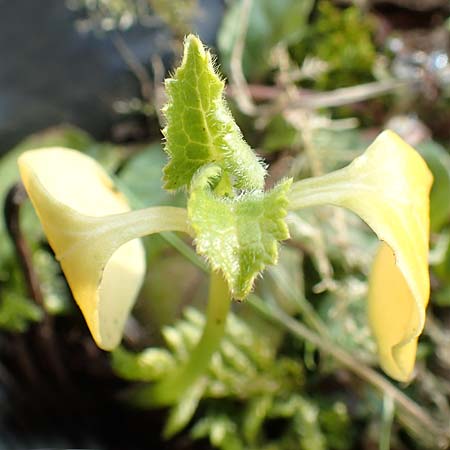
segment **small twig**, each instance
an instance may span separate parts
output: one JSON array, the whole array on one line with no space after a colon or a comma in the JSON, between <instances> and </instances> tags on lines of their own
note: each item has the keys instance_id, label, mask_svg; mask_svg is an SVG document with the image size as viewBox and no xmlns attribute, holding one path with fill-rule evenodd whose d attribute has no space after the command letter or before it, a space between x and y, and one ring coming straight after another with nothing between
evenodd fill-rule
<instances>
[{"instance_id":1,"label":"small twig","mask_svg":"<svg viewBox=\"0 0 450 450\"><path fill-rule=\"evenodd\" d=\"M359 85L322 92L315 92L303 89L298 90L297 100L284 106L295 108L314 109L342 106L360 102L386 94L393 92L402 88L412 87L419 83L419 80L413 79L407 81L397 80L378 81ZM256 101L272 101L280 97L283 93L279 86L253 85L246 85L251 98ZM237 99L241 94L235 86L227 89L227 94Z\"/></svg>"},{"instance_id":2,"label":"small twig","mask_svg":"<svg viewBox=\"0 0 450 450\"><path fill-rule=\"evenodd\" d=\"M27 289L32 299L42 308L44 308L44 301L39 281L33 267L31 254L26 242L22 235L20 228L20 207L27 198L26 191L21 183L17 183L9 191L6 198L4 208L4 214L7 230L15 248L18 256L18 260L25 277L25 281L27 285Z\"/></svg>"},{"instance_id":3,"label":"small twig","mask_svg":"<svg viewBox=\"0 0 450 450\"><path fill-rule=\"evenodd\" d=\"M141 94L144 99L151 104L153 103L153 85L149 75L145 67L144 66L130 49L123 38L117 34L112 39L113 43L120 55L138 80L140 84Z\"/></svg>"},{"instance_id":4,"label":"small twig","mask_svg":"<svg viewBox=\"0 0 450 450\"><path fill-rule=\"evenodd\" d=\"M59 381L63 383L68 383L68 378L67 373L62 363L59 350L53 331L52 317L46 311L45 304L38 277L33 266L31 252L21 231L20 224L20 210L21 206L27 198L26 191L21 183L16 183L9 191L5 199L4 212L4 216L7 230L16 251L21 268L24 275L26 285L30 296L42 309L44 316L37 329L44 352Z\"/></svg>"},{"instance_id":5,"label":"small twig","mask_svg":"<svg viewBox=\"0 0 450 450\"><path fill-rule=\"evenodd\" d=\"M416 84L418 80L410 81L389 80L383 81L368 83L355 86L337 89L306 96L302 96L291 106L313 109L342 106L367 100L371 98L377 97L410 85Z\"/></svg>"},{"instance_id":6,"label":"small twig","mask_svg":"<svg viewBox=\"0 0 450 450\"><path fill-rule=\"evenodd\" d=\"M255 115L256 111L256 107L253 102L246 79L243 72L242 61L251 8L252 6L252 0L243 0L240 15L240 20L238 26L238 30L235 42L232 51L230 61L230 75L231 81L234 86L236 94L234 98L240 109L245 113L249 115Z\"/></svg>"},{"instance_id":7,"label":"small twig","mask_svg":"<svg viewBox=\"0 0 450 450\"><path fill-rule=\"evenodd\" d=\"M153 75L154 79L153 83L154 101L155 109L158 119L160 126L164 127L164 123L165 119L162 112L162 108L166 100L165 92L164 87L164 80L165 70L164 65L160 56L156 54L151 57L151 63L153 71Z\"/></svg>"}]
</instances>

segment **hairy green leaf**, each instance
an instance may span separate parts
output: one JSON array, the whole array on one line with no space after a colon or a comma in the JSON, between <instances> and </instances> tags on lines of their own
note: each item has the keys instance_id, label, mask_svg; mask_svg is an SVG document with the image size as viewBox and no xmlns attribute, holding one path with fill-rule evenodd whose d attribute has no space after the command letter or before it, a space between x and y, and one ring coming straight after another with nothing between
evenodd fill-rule
<instances>
[{"instance_id":1,"label":"hairy green leaf","mask_svg":"<svg viewBox=\"0 0 450 450\"><path fill-rule=\"evenodd\" d=\"M285 220L287 203L286 194L291 184L291 180L285 180L269 192L255 191L242 194L236 198L218 197L211 189L211 185L221 177L221 169L217 166L212 165L201 170L192 182L192 189L188 204L189 219L196 234L197 251L207 257L213 269L222 271L234 298L243 299L249 294L255 278L267 265L276 263L278 254L277 241L287 239L289 235Z\"/></svg>"},{"instance_id":2,"label":"hairy green leaf","mask_svg":"<svg viewBox=\"0 0 450 450\"><path fill-rule=\"evenodd\" d=\"M210 53L204 49L199 39L191 35L186 40L182 64L176 71L173 78L167 79L165 83L168 99L165 109L167 124L163 131L166 141L165 149L171 159L164 169L165 188L176 189L188 186L195 172L203 165L214 162L226 171L233 179L235 187L242 189L263 189L264 183L265 169L251 149L243 139L240 131L227 107L223 97L224 82L215 71Z\"/></svg>"}]
</instances>

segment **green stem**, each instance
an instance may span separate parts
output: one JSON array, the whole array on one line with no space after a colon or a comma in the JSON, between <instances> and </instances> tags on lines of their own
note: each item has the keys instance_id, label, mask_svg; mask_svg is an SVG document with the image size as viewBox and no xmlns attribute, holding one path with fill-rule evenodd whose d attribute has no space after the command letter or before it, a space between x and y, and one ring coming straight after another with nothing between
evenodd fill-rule
<instances>
[{"instance_id":1,"label":"green stem","mask_svg":"<svg viewBox=\"0 0 450 450\"><path fill-rule=\"evenodd\" d=\"M158 233L166 231L178 231L190 234L191 232L188 223L187 213L186 209L182 208L167 206L153 207L107 216L86 218L92 223L94 231L98 233L99 238L103 239L107 239L119 246L133 239L146 236L154 233Z\"/></svg>"},{"instance_id":2,"label":"green stem","mask_svg":"<svg viewBox=\"0 0 450 450\"><path fill-rule=\"evenodd\" d=\"M313 308L311 303L303 294L295 292L295 290L289 280L277 273L273 272L269 274L277 284L277 286L286 298L288 298L297 307L297 311L302 315L306 323L321 335L325 336L329 336L329 331L325 324Z\"/></svg>"},{"instance_id":3,"label":"green stem","mask_svg":"<svg viewBox=\"0 0 450 450\"><path fill-rule=\"evenodd\" d=\"M81 261L85 258L96 262L95 268L102 272L107 263L116 250L129 241L146 235L168 231L191 232L188 223L186 210L182 208L170 207L154 207L106 216L96 217L82 215L68 208L57 210L58 205L54 205L54 217L59 218L58 226L51 222L51 216L43 220L47 235L53 238L52 245L58 260L63 264L69 265L71 261ZM94 282L100 282L102 273L98 273L99 279Z\"/></svg>"},{"instance_id":4,"label":"green stem","mask_svg":"<svg viewBox=\"0 0 450 450\"><path fill-rule=\"evenodd\" d=\"M161 232L160 236L169 244L183 256L194 265L204 272L209 274L209 269L206 262L202 259L199 256L193 249L191 245L187 244L185 241L172 231L167 231L165 232Z\"/></svg>"},{"instance_id":5,"label":"green stem","mask_svg":"<svg viewBox=\"0 0 450 450\"><path fill-rule=\"evenodd\" d=\"M206 317L206 323L201 337L197 345L190 354L188 360L183 364L177 368L165 379L147 388L141 389L133 395L131 400L138 405L147 406L150 404L157 406L167 406L177 403L179 400L200 376L204 374L208 367L212 356L219 349L222 338L224 334L227 316L230 308L231 298L227 284L220 274L212 272L210 276L210 281L209 298Z\"/></svg>"},{"instance_id":6,"label":"green stem","mask_svg":"<svg viewBox=\"0 0 450 450\"><path fill-rule=\"evenodd\" d=\"M383 398L382 416L381 421L380 431L379 450L390 450L391 432L393 422L395 413L395 405L393 400L391 396L386 393Z\"/></svg>"},{"instance_id":7,"label":"green stem","mask_svg":"<svg viewBox=\"0 0 450 450\"><path fill-rule=\"evenodd\" d=\"M319 176L298 181L293 184L289 193L289 210L296 210L308 207L322 205L330 205L343 206L344 200L350 195L354 194L358 189L362 193L368 188L364 184L359 182L355 175L350 172L351 165L338 170Z\"/></svg>"},{"instance_id":8,"label":"green stem","mask_svg":"<svg viewBox=\"0 0 450 450\"><path fill-rule=\"evenodd\" d=\"M314 344L319 350L332 356L337 361L362 379L376 387L380 392L391 397L398 407L400 409L405 412L425 429L434 434L439 441L447 444L450 440L450 434L448 428L439 424L422 408L416 403L400 391L385 378L350 354L327 338L320 336L312 330L302 324L291 317L279 308L273 305L268 305L255 295L251 295L247 301L250 305L267 319L279 325L296 337Z\"/></svg>"}]
</instances>

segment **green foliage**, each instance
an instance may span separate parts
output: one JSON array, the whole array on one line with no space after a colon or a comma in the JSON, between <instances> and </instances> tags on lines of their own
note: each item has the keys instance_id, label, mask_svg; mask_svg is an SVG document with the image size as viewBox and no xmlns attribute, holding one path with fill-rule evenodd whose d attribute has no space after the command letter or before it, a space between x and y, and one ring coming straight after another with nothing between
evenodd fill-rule
<instances>
[{"instance_id":1,"label":"green foliage","mask_svg":"<svg viewBox=\"0 0 450 450\"><path fill-rule=\"evenodd\" d=\"M214 270L221 270L228 282L233 298L244 299L251 290L255 277L264 269L265 265L276 263L278 254L277 244L279 240L287 239L289 235L287 226L284 220L287 213L287 193L291 184L290 180L284 181L265 194L258 191L243 194L235 198L219 197L212 192L211 186L220 179L221 171L218 166L208 166L198 173L192 182L192 188L188 204L188 212L191 224L196 234L196 246L198 253L205 255Z\"/></svg>"},{"instance_id":2,"label":"green foliage","mask_svg":"<svg viewBox=\"0 0 450 450\"><path fill-rule=\"evenodd\" d=\"M295 61L301 66L306 57L312 57L323 61L328 65L326 70L313 76L312 86L321 89L332 89L372 80L372 69L376 56L376 51L373 40L374 27L371 18L355 6L343 9L335 7L329 0L320 0L317 7L311 15L314 2L307 0L284 0L275 2L271 0L253 1L249 16L242 62L244 74L250 81L260 81L269 77L271 68L271 52L278 45L289 48ZM227 73L230 73L230 62L233 49L240 32L243 10L243 1L237 0L230 7L224 19L219 33L218 40L222 63Z\"/></svg>"},{"instance_id":3,"label":"green foliage","mask_svg":"<svg viewBox=\"0 0 450 450\"><path fill-rule=\"evenodd\" d=\"M430 195L430 225L431 231L435 233L435 251L436 255L431 261L433 272L439 281L440 285L432 295L432 302L437 305L444 307L450 306L450 240L449 236L450 210L449 194L450 190L450 156L445 147L433 140L428 140L418 144L418 149L428 165L433 174L434 181Z\"/></svg>"},{"instance_id":4,"label":"green foliage","mask_svg":"<svg viewBox=\"0 0 450 450\"><path fill-rule=\"evenodd\" d=\"M12 290L8 290L2 294L2 300L0 303L0 328L13 332L23 332L27 330L31 322L38 322L43 317L42 310L30 300Z\"/></svg>"},{"instance_id":5,"label":"green foliage","mask_svg":"<svg viewBox=\"0 0 450 450\"><path fill-rule=\"evenodd\" d=\"M119 347L112 352L112 366L115 372L121 377L127 380L138 381L153 381L159 379L174 367L174 358L165 349L149 348L141 352L137 353L130 352L122 347Z\"/></svg>"},{"instance_id":6,"label":"green foliage","mask_svg":"<svg viewBox=\"0 0 450 450\"><path fill-rule=\"evenodd\" d=\"M169 438L181 431L191 420L205 392L208 381L206 377L201 377L191 386L176 405L172 407L164 429L164 437Z\"/></svg>"},{"instance_id":7,"label":"green foliage","mask_svg":"<svg viewBox=\"0 0 450 450\"><path fill-rule=\"evenodd\" d=\"M256 156L243 139L240 131L230 113L223 98L224 83L215 71L210 53L204 50L202 43L192 35L186 39L183 61L172 78L166 80L166 91L169 99L165 109L167 125L163 132L166 139L165 149L171 159L164 170L165 187L170 190L188 186L196 171L204 165L213 162L217 164L225 171L234 177L233 183L237 189L263 189L265 170Z\"/></svg>"},{"instance_id":8,"label":"green foliage","mask_svg":"<svg viewBox=\"0 0 450 450\"><path fill-rule=\"evenodd\" d=\"M96 31L109 32L116 29L121 30L125 30L138 23L142 26L152 27L157 23L159 19L171 28L171 30L178 34L186 33L190 31L193 19L201 12L197 5L197 0L71 0L68 6L70 9L78 11L78 27L84 31L92 29Z\"/></svg>"},{"instance_id":9,"label":"green foliage","mask_svg":"<svg viewBox=\"0 0 450 450\"><path fill-rule=\"evenodd\" d=\"M449 200L450 184L450 156L445 148L433 140L428 140L418 145L417 147L433 174L434 181L430 195L430 226L432 231L439 231L445 225L449 224L450 214L450 204Z\"/></svg>"},{"instance_id":10,"label":"green foliage","mask_svg":"<svg viewBox=\"0 0 450 450\"><path fill-rule=\"evenodd\" d=\"M353 436L351 430L352 425L350 421L348 409L344 402L336 401L328 404L322 404L319 414L319 419L320 425L324 432L328 443L328 448L332 448L336 450L346 450L352 447Z\"/></svg>"},{"instance_id":11,"label":"green foliage","mask_svg":"<svg viewBox=\"0 0 450 450\"><path fill-rule=\"evenodd\" d=\"M193 429L191 434L194 439L201 439L208 438L213 447L223 450L243 450L244 446L243 443L237 434L239 428L234 420L224 413L216 412L216 414L210 414L198 422Z\"/></svg>"},{"instance_id":12,"label":"green foliage","mask_svg":"<svg viewBox=\"0 0 450 450\"><path fill-rule=\"evenodd\" d=\"M299 133L296 129L285 120L282 115L276 115L270 121L265 131L265 136L263 144L264 151L271 152L289 149L293 147L298 139Z\"/></svg>"},{"instance_id":13,"label":"green foliage","mask_svg":"<svg viewBox=\"0 0 450 450\"><path fill-rule=\"evenodd\" d=\"M318 7L317 16L313 23L308 27L303 38L291 49L295 60L301 63L306 56L315 57L327 63L328 70L314 79L314 87L321 89L333 89L372 80L372 67L375 61L376 53L372 37L373 26L371 20L356 7L352 6L344 9L337 8L328 0L321 0Z\"/></svg>"},{"instance_id":14,"label":"green foliage","mask_svg":"<svg viewBox=\"0 0 450 450\"><path fill-rule=\"evenodd\" d=\"M314 3L312 0L276 0L260 0L252 2L251 7L243 57L243 69L247 77L253 80L263 79L270 69L270 52L277 43L289 44L299 41L304 34L308 18ZM226 71L230 74L230 61L233 48L238 37L242 16L243 1L237 0L230 7L222 23L218 38L218 43L221 54L221 61Z\"/></svg>"},{"instance_id":15,"label":"green foliage","mask_svg":"<svg viewBox=\"0 0 450 450\"><path fill-rule=\"evenodd\" d=\"M359 129L354 129L334 130L331 128L321 128L314 131L312 138L312 143L316 157L320 160L326 173L338 169L348 164L365 150L371 142L364 136Z\"/></svg>"},{"instance_id":16,"label":"green foliage","mask_svg":"<svg viewBox=\"0 0 450 450\"><path fill-rule=\"evenodd\" d=\"M191 422L198 407L202 413L200 418L193 426L191 434L194 438L208 438L214 447L222 449L261 449L278 448L282 450L293 448L316 450L326 448L326 443L330 443L330 448L343 449L348 447L334 445L331 441L338 432L346 433L349 423L345 406L332 401L325 407L323 415L319 406L301 393L304 376L303 368L294 358L278 354L279 340L273 339L274 331L267 323L263 323L266 332L262 334L254 325L239 318L234 314L229 315L226 332L219 351L215 354L205 375L196 382L178 404L172 407L165 431L166 438L172 436ZM184 312L184 317L174 325L164 329L164 336L172 357L164 350L150 349L134 355L120 348L113 353L113 366L118 374L128 380L142 381L163 379L172 364L181 365L186 359L198 340L205 321L204 316L197 310L188 307ZM152 367L151 360L160 361L161 356L166 361L172 361L161 371L162 366ZM283 423L279 433L272 429L275 422ZM339 440L345 443L345 438L341 436Z\"/></svg>"},{"instance_id":17,"label":"green foliage","mask_svg":"<svg viewBox=\"0 0 450 450\"><path fill-rule=\"evenodd\" d=\"M117 176L117 180L121 190L126 194L132 207L139 208L160 205L166 205L181 206L183 198L179 195L175 196L171 195L161 187L161 173L166 161L166 159L159 143L146 146L127 160Z\"/></svg>"},{"instance_id":18,"label":"green foliage","mask_svg":"<svg viewBox=\"0 0 450 450\"><path fill-rule=\"evenodd\" d=\"M36 247L33 253L33 266L39 280L44 302L44 306L47 312L54 315L61 314L65 314L73 311L73 304L70 300L70 293L64 278L61 275L61 270L59 265L54 256L49 253L47 249Z\"/></svg>"},{"instance_id":19,"label":"green foliage","mask_svg":"<svg viewBox=\"0 0 450 450\"><path fill-rule=\"evenodd\" d=\"M243 410L240 406L234 407L227 404L213 405L211 401L203 413L203 417L194 424L191 431L191 436L195 439L202 439L207 438L212 446L221 450L289 450L293 449L308 450L350 450L353 446L353 435L347 407L341 402L322 402L310 399L305 396L293 393L290 397L274 399L262 395L247 402L248 406ZM249 422L260 424L255 433L256 439L250 437L247 433L247 426Z\"/></svg>"},{"instance_id":20,"label":"green foliage","mask_svg":"<svg viewBox=\"0 0 450 450\"><path fill-rule=\"evenodd\" d=\"M166 150L170 159L164 170L165 186L170 189L189 187L188 212L190 221L196 236L197 251L206 257L214 270L222 270L234 298L244 299L251 289L255 278L267 264L276 263L278 241L286 239L289 234L285 222L287 202L287 193L291 181L285 181L268 193L263 192L265 172L264 168L250 147L246 144L223 99L224 83L215 72L210 53L204 50L200 41L193 35L186 37L183 61L172 79L165 80L169 100L165 110L167 125L163 132L166 138Z\"/></svg>"},{"instance_id":21,"label":"green foliage","mask_svg":"<svg viewBox=\"0 0 450 450\"><path fill-rule=\"evenodd\" d=\"M171 408L164 433L169 438L189 425L193 439L208 439L212 447L224 450L310 450L359 448L360 423L372 425L379 402L367 402L365 383L356 383L346 371L336 371L335 359L320 355L310 343L293 343L278 328L245 319L245 305L239 305L241 319L231 313L224 338L208 369ZM263 193L265 169L245 142L223 100L223 84L210 55L192 35L187 41L183 63L167 83L169 102L167 108L166 151L171 159L164 170L167 189L186 188L191 225L196 234L197 250L225 274L236 299L247 296L258 273L278 259L278 241L289 237L284 219L289 179ZM365 315L366 275L375 238L352 215L325 208L291 215L292 240L279 253L279 265L270 268L258 288L262 294L310 327L369 365L374 355L373 343L368 333ZM253 0L244 56L244 72L255 79L268 75L270 50L279 42L289 45L299 64L307 56L315 56L329 63L329 73L318 77L314 86L330 89L370 79L375 54L367 19L355 8L338 9L320 0L317 17L310 27L306 25L313 1L291 0ZM186 192L171 197L160 187L160 172L164 163L158 144L129 155L117 147L95 143L84 133L72 129L32 140L21 148L61 144L89 153L113 172L120 166L118 181L136 207L160 204L180 204ZM112 353L112 366L117 375L139 385L161 381L188 360L205 326L205 316L190 307L175 325L164 328L163 336L168 349L149 348L135 354L121 347ZM22 276L10 251L8 260L0 250L0 277L6 288L0 304L0 328L21 332L43 314L25 295ZM56 264L49 253L40 246L41 233L33 213L24 208L24 224L33 244L33 258L43 287L47 308L57 314L65 310L67 296ZM325 172L345 164L366 145L360 130L339 131L321 130L313 132L310 152ZM444 238L449 216L448 194L450 187L448 153L436 144L428 143L422 151L436 178L431 201L432 228ZM175 290L169 283L175 274L201 291L204 286L182 266L166 275L166 287L142 292L156 303L160 313L173 296L182 298L173 311L194 294ZM264 145L269 152L291 147L303 130L293 128L279 115L269 124ZM242 2L233 3L219 37L225 60L229 57L237 35ZM437 274L442 287L434 303L449 306L450 244ZM0 164L0 186L17 179L15 154ZM301 176L312 173L307 154L295 155L293 167ZM421 387L428 401L446 404L428 378ZM445 367L446 346L429 344L430 355L436 347L438 363ZM150 279L161 283L161 262ZM319 392L324 382L331 395L324 399ZM164 246L150 246L157 257ZM374 441L369 436L363 445L372 446ZM355 408L355 398L367 407Z\"/></svg>"},{"instance_id":22,"label":"green foliage","mask_svg":"<svg viewBox=\"0 0 450 450\"><path fill-rule=\"evenodd\" d=\"M148 2L155 13L167 24L168 24L173 31L181 35L188 33L191 29L193 20L197 14L202 14L198 10L198 0L148 0Z\"/></svg>"}]
</instances>

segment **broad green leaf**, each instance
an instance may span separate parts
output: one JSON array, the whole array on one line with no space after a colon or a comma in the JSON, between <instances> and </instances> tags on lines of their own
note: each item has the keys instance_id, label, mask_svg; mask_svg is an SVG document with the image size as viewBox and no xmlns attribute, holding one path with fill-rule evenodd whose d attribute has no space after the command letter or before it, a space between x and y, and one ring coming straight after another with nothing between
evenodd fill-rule
<instances>
[{"instance_id":1,"label":"broad green leaf","mask_svg":"<svg viewBox=\"0 0 450 450\"><path fill-rule=\"evenodd\" d=\"M171 159L164 169L165 188L170 189L177 189L188 186L195 172L205 164L215 162L233 178L235 187L242 189L263 189L265 170L256 156L243 139L240 131L227 107L223 97L224 82L215 71L210 53L204 49L199 39L191 35L186 38L183 59L181 65L176 71L173 78L167 79L165 83L168 99L165 109L167 124L163 131L166 141L165 149Z\"/></svg>"},{"instance_id":2,"label":"broad green leaf","mask_svg":"<svg viewBox=\"0 0 450 450\"><path fill-rule=\"evenodd\" d=\"M429 224L429 194L432 182L432 176L427 166L418 153L393 132L385 130L364 153L347 167L320 177L301 181L294 184L290 198L290 209L323 204L331 204L347 208L359 215L375 232L383 243L376 257L370 282L369 305L369 321L378 345L381 366L392 377L402 381L409 380L413 371L418 337L424 328L425 310L429 297L428 252Z\"/></svg>"},{"instance_id":3,"label":"broad green leaf","mask_svg":"<svg viewBox=\"0 0 450 450\"><path fill-rule=\"evenodd\" d=\"M217 166L208 166L200 171L192 182L192 188L188 204L188 216L196 236L196 246L199 253L207 257L213 269L222 271L234 298L243 299L249 294L255 278L267 265L276 263L278 255L277 242L289 238L285 221L287 201L287 192L291 184L291 180L285 180L269 192L255 191L243 194L237 198L219 197L211 189L211 184L218 180L222 170Z\"/></svg>"},{"instance_id":4,"label":"broad green leaf","mask_svg":"<svg viewBox=\"0 0 450 450\"><path fill-rule=\"evenodd\" d=\"M243 66L245 74L252 79L261 79L270 68L270 53L273 47L279 43L289 44L300 39L306 30L308 17L314 4L313 0L258 0L252 2L247 30L243 59ZM218 37L218 43L221 54L221 59L225 68L229 74L230 60L234 45L239 36L239 30L242 19L243 0L237 0L232 4L224 18Z\"/></svg>"},{"instance_id":5,"label":"broad green leaf","mask_svg":"<svg viewBox=\"0 0 450 450\"><path fill-rule=\"evenodd\" d=\"M142 151L132 156L125 164L118 174L119 187L126 195L130 203L133 208L139 208L164 204L167 205L179 206L184 200L181 194L177 196L172 195L162 188L161 181L161 172L166 162L166 158L160 144L156 143L145 147Z\"/></svg>"},{"instance_id":6,"label":"broad green leaf","mask_svg":"<svg viewBox=\"0 0 450 450\"><path fill-rule=\"evenodd\" d=\"M450 191L450 156L446 149L436 142L429 140L418 145L418 150L426 161L434 177L434 181L430 196L430 226L432 231L439 231L443 226L449 222L450 216L450 203L449 199Z\"/></svg>"}]
</instances>

